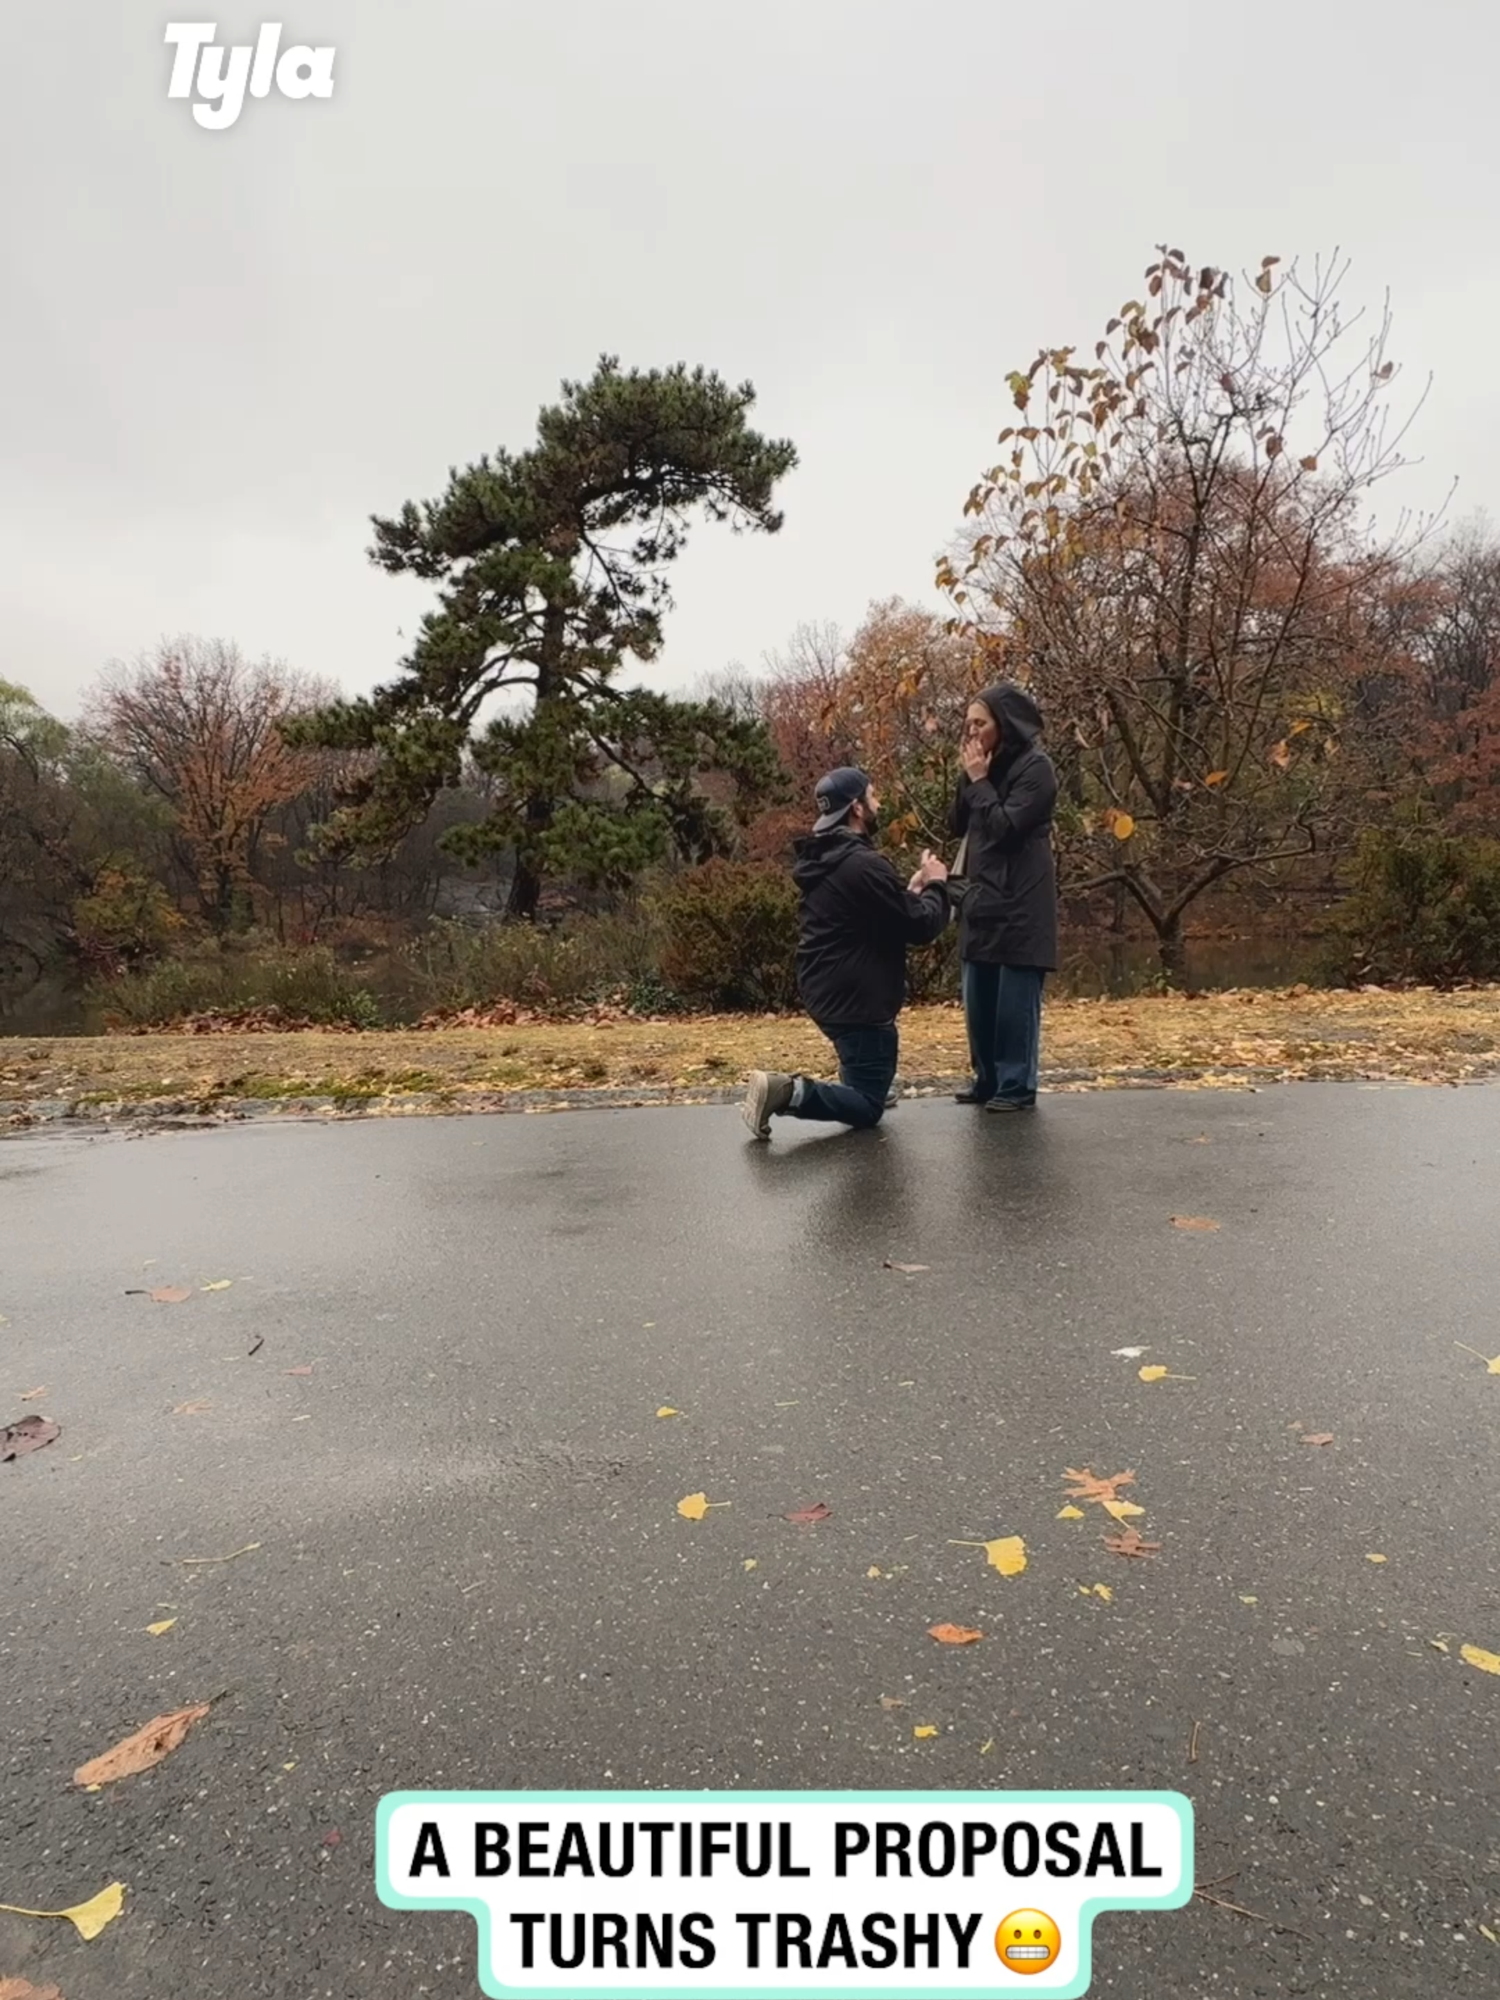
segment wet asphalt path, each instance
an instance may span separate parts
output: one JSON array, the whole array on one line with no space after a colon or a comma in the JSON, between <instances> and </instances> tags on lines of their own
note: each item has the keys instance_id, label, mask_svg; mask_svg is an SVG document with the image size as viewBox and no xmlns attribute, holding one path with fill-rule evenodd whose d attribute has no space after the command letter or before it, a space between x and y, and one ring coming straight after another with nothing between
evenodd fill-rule
<instances>
[{"instance_id":1,"label":"wet asphalt path","mask_svg":"<svg viewBox=\"0 0 1500 2000\"><path fill-rule=\"evenodd\" d=\"M469 1918L387 1912L373 1894L373 1811L385 1790L419 1787L1130 1787L1184 1789L1197 1807L1199 1878L1259 1919L1206 1905L1098 1920L1093 1994L1436 1997L1499 1994L1500 1848L1500 1679L1463 1663L1463 1643L1500 1652L1500 1379L1453 1343L1500 1355L1500 1091L1299 1086L1253 1094L1108 1093L1054 1098L1029 1122L906 1103L876 1138L796 1134L760 1151L726 1109L260 1127L139 1139L46 1136L0 1145L0 1422L39 1408L65 1427L56 1445L0 1470L0 1901L56 1909L123 1880L127 1913L89 1945L67 1926L0 1915L0 1974L56 1983L68 2000L464 2000L478 1991ZM71 1771L155 1714L230 1690L165 1765L91 1796L70 1786ZM1060 1521L1066 1466L1133 1471L1155 1557L1129 1562L1103 1547L1101 1513ZM1006 1580L957 1540L1024 1535L1030 1567ZM127 1287L228 1279L230 1289L158 1306ZM925 1636L936 1620L982 1628L983 1643L950 1651ZM690 1525L675 1504L696 1490L729 1505ZM833 1518L808 1529L780 1517L822 1500ZM1217 1218L1218 1233L1179 1232L1173 1213ZM1143 1362L1191 1379L1142 1384ZM180 1566L259 1543L232 1563Z\"/></svg>"}]
</instances>

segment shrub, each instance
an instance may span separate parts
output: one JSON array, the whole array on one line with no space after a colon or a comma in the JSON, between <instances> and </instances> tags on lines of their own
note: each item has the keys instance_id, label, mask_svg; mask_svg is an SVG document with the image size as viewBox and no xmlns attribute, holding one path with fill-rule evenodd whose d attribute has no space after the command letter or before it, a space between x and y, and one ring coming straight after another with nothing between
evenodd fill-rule
<instances>
[{"instance_id":1,"label":"shrub","mask_svg":"<svg viewBox=\"0 0 1500 2000\"><path fill-rule=\"evenodd\" d=\"M382 1025L382 1008L368 988L358 983L326 948L290 950L262 945L251 949L217 945L94 984L86 996L111 1025L139 1028L168 1026L201 1015L356 1028L372 1028Z\"/></svg>"},{"instance_id":2,"label":"shrub","mask_svg":"<svg viewBox=\"0 0 1500 2000\"><path fill-rule=\"evenodd\" d=\"M1332 972L1344 981L1445 986L1467 980L1490 980L1500 976L1500 842L1476 838L1456 838L1422 826L1367 831L1358 849L1354 891L1340 916Z\"/></svg>"},{"instance_id":3,"label":"shrub","mask_svg":"<svg viewBox=\"0 0 1500 2000\"><path fill-rule=\"evenodd\" d=\"M405 967L425 1009L438 1014L485 1007L502 1000L539 1008L558 1003L599 1001L621 995L650 997L659 989L658 936L648 909L633 909L618 915L574 916L559 925L496 922L479 926L457 921L434 921L403 953Z\"/></svg>"},{"instance_id":4,"label":"shrub","mask_svg":"<svg viewBox=\"0 0 1500 2000\"><path fill-rule=\"evenodd\" d=\"M796 1004L795 960L798 928L798 894L786 871L771 865L713 860L678 876L657 898L657 911L663 932L661 971L670 986L689 1000L713 1009L778 1011Z\"/></svg>"}]
</instances>

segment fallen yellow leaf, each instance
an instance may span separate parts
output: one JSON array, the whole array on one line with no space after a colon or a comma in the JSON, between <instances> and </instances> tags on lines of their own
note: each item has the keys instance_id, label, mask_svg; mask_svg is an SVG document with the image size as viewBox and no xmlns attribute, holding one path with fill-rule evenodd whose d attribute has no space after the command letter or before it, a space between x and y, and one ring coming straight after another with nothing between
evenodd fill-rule
<instances>
[{"instance_id":1,"label":"fallen yellow leaf","mask_svg":"<svg viewBox=\"0 0 1500 2000\"><path fill-rule=\"evenodd\" d=\"M983 1755L989 1754L994 1748L995 1739L992 1736L981 1748L980 1754Z\"/></svg>"},{"instance_id":2,"label":"fallen yellow leaf","mask_svg":"<svg viewBox=\"0 0 1500 2000\"><path fill-rule=\"evenodd\" d=\"M96 1783L105 1784L151 1769L179 1747L193 1726L211 1711L208 1703L190 1706L156 1718L108 1751L79 1767L74 1776L75 1784L86 1787Z\"/></svg>"},{"instance_id":3,"label":"fallen yellow leaf","mask_svg":"<svg viewBox=\"0 0 1500 2000\"><path fill-rule=\"evenodd\" d=\"M1102 1503L1104 1510L1119 1522L1131 1517L1144 1517L1145 1509L1132 1502L1120 1500L1109 1500Z\"/></svg>"},{"instance_id":4,"label":"fallen yellow leaf","mask_svg":"<svg viewBox=\"0 0 1500 2000\"><path fill-rule=\"evenodd\" d=\"M678 1416L682 1413L671 1406L661 1406L656 1412L657 1419L666 1419Z\"/></svg>"},{"instance_id":5,"label":"fallen yellow leaf","mask_svg":"<svg viewBox=\"0 0 1500 2000\"><path fill-rule=\"evenodd\" d=\"M1490 1359L1462 1343L1455 1342L1454 1345L1463 1351L1485 1362L1487 1372L1493 1374L1500 1375L1500 1356Z\"/></svg>"},{"instance_id":6,"label":"fallen yellow leaf","mask_svg":"<svg viewBox=\"0 0 1500 2000\"><path fill-rule=\"evenodd\" d=\"M1485 1925L1481 1923L1478 1926L1479 1931L1493 1944L1500 1944L1500 1938Z\"/></svg>"},{"instance_id":7,"label":"fallen yellow leaf","mask_svg":"<svg viewBox=\"0 0 1500 2000\"><path fill-rule=\"evenodd\" d=\"M1151 1383L1159 1381L1165 1378L1169 1372L1165 1366L1160 1364L1144 1365L1138 1372L1139 1379L1144 1382Z\"/></svg>"},{"instance_id":8,"label":"fallen yellow leaf","mask_svg":"<svg viewBox=\"0 0 1500 2000\"><path fill-rule=\"evenodd\" d=\"M230 1288L233 1281L227 1279L210 1282L199 1288L204 1292L219 1292Z\"/></svg>"},{"instance_id":9,"label":"fallen yellow leaf","mask_svg":"<svg viewBox=\"0 0 1500 2000\"><path fill-rule=\"evenodd\" d=\"M170 1630L179 1621L175 1617L150 1624L144 1629L150 1636L159 1636Z\"/></svg>"},{"instance_id":10,"label":"fallen yellow leaf","mask_svg":"<svg viewBox=\"0 0 1500 2000\"><path fill-rule=\"evenodd\" d=\"M1368 1554L1366 1560L1374 1564L1383 1564L1388 1560L1384 1554Z\"/></svg>"},{"instance_id":11,"label":"fallen yellow leaf","mask_svg":"<svg viewBox=\"0 0 1500 2000\"><path fill-rule=\"evenodd\" d=\"M1082 1510L1068 1504L1057 1515L1056 1519L1079 1520L1085 1518Z\"/></svg>"},{"instance_id":12,"label":"fallen yellow leaf","mask_svg":"<svg viewBox=\"0 0 1500 2000\"><path fill-rule=\"evenodd\" d=\"M1092 1586L1080 1586L1080 1594L1096 1596L1106 1603L1113 1601L1113 1590L1109 1587L1102 1584L1096 1584Z\"/></svg>"},{"instance_id":13,"label":"fallen yellow leaf","mask_svg":"<svg viewBox=\"0 0 1500 2000\"><path fill-rule=\"evenodd\" d=\"M1247 1605L1254 1605L1258 1604L1258 1598L1255 1596L1249 1596L1241 1595L1239 1601Z\"/></svg>"},{"instance_id":14,"label":"fallen yellow leaf","mask_svg":"<svg viewBox=\"0 0 1500 2000\"><path fill-rule=\"evenodd\" d=\"M1460 1657L1469 1665L1490 1674L1500 1675L1500 1655L1475 1646L1466 1644L1460 1648Z\"/></svg>"},{"instance_id":15,"label":"fallen yellow leaf","mask_svg":"<svg viewBox=\"0 0 1500 2000\"><path fill-rule=\"evenodd\" d=\"M913 1735L917 1739L926 1739L935 1738L939 1733L937 1727L932 1725L920 1725L914 1727Z\"/></svg>"},{"instance_id":16,"label":"fallen yellow leaf","mask_svg":"<svg viewBox=\"0 0 1500 2000\"><path fill-rule=\"evenodd\" d=\"M703 1519L708 1508L706 1493L700 1492L685 1497L678 1502L677 1509L680 1516L689 1520L698 1521Z\"/></svg>"},{"instance_id":17,"label":"fallen yellow leaf","mask_svg":"<svg viewBox=\"0 0 1500 2000\"><path fill-rule=\"evenodd\" d=\"M988 1563L1003 1575L1013 1576L1023 1572L1027 1565L1024 1541L1020 1536L1008 1536L984 1542L955 1541L950 1545L984 1548Z\"/></svg>"},{"instance_id":18,"label":"fallen yellow leaf","mask_svg":"<svg viewBox=\"0 0 1500 2000\"><path fill-rule=\"evenodd\" d=\"M758 1565L758 1559L750 1558L743 1561L742 1568L747 1572L753 1571Z\"/></svg>"},{"instance_id":19,"label":"fallen yellow leaf","mask_svg":"<svg viewBox=\"0 0 1500 2000\"><path fill-rule=\"evenodd\" d=\"M867 1579L877 1579L881 1577L882 1573L879 1567L873 1565L866 1571Z\"/></svg>"},{"instance_id":20,"label":"fallen yellow leaf","mask_svg":"<svg viewBox=\"0 0 1500 2000\"><path fill-rule=\"evenodd\" d=\"M124 1884L113 1883L87 1902L62 1911L45 1911L0 1904L0 1909L7 1913L39 1918L64 1919L72 1922L82 1938L88 1941L99 1935L108 1924L120 1915L123 1906Z\"/></svg>"},{"instance_id":21,"label":"fallen yellow leaf","mask_svg":"<svg viewBox=\"0 0 1500 2000\"><path fill-rule=\"evenodd\" d=\"M1445 1655L1449 1653L1449 1647L1445 1640L1435 1638L1428 1641L1429 1645L1434 1649Z\"/></svg>"}]
</instances>

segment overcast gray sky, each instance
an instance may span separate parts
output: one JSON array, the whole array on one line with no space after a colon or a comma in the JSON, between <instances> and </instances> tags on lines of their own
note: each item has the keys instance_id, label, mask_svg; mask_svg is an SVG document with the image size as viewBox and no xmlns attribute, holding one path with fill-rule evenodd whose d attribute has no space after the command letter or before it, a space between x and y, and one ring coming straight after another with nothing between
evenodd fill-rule
<instances>
[{"instance_id":1,"label":"overcast gray sky","mask_svg":"<svg viewBox=\"0 0 1500 2000\"><path fill-rule=\"evenodd\" d=\"M368 515L441 492L449 465L530 440L536 409L608 349L630 366L698 361L758 386L760 423L799 446L781 535L755 541L700 527L681 566L659 683L679 687L736 659L754 665L804 620L854 624L873 597L930 598L932 564L1005 416L1004 374L1045 343L1091 343L1162 241L1221 266L1342 248L1355 259L1350 294L1377 307L1389 288L1407 385L1436 374L1401 497L1428 506L1459 477L1458 513L1500 505L1500 389L1492 359L1500 302L1500 125L1494 109L1500 14L1480 0L1308 0L1055 8L955 0L308 0L262 13L111 0L4 0L0 7L0 671L65 715L103 664L180 630L227 638L362 691L390 674L427 595L367 564ZM215 18L219 44L250 43L279 14L284 39L336 48L334 100L249 100L234 129L209 133L167 95L166 21Z\"/></svg>"}]
</instances>

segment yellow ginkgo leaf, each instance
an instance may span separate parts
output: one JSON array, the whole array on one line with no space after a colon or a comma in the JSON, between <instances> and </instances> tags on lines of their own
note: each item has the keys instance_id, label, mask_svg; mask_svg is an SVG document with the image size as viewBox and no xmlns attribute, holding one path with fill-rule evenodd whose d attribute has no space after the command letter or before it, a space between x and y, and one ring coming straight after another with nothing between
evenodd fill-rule
<instances>
[{"instance_id":1,"label":"yellow ginkgo leaf","mask_svg":"<svg viewBox=\"0 0 1500 2000\"><path fill-rule=\"evenodd\" d=\"M698 1521L704 1518L709 1505L705 1493L700 1492L685 1497L679 1501L677 1508L678 1514L689 1520Z\"/></svg>"},{"instance_id":2,"label":"yellow ginkgo leaf","mask_svg":"<svg viewBox=\"0 0 1500 2000\"><path fill-rule=\"evenodd\" d=\"M1169 1372L1165 1366L1160 1364L1145 1365L1138 1371L1139 1379L1147 1383L1157 1382L1165 1378Z\"/></svg>"},{"instance_id":3,"label":"yellow ginkgo leaf","mask_svg":"<svg viewBox=\"0 0 1500 2000\"><path fill-rule=\"evenodd\" d=\"M70 1920L85 1941L93 1940L112 1921L122 1913L124 1886L116 1881L84 1904L60 1911L45 1911L0 1904L0 1909L7 1913L39 1918Z\"/></svg>"},{"instance_id":4,"label":"yellow ginkgo leaf","mask_svg":"<svg viewBox=\"0 0 1500 2000\"><path fill-rule=\"evenodd\" d=\"M1388 1560L1384 1554L1368 1554L1366 1560L1374 1564L1383 1564Z\"/></svg>"},{"instance_id":5,"label":"yellow ginkgo leaf","mask_svg":"<svg viewBox=\"0 0 1500 2000\"><path fill-rule=\"evenodd\" d=\"M1082 1510L1068 1504L1057 1515L1056 1519L1079 1520L1085 1518Z\"/></svg>"},{"instance_id":6,"label":"yellow ginkgo leaf","mask_svg":"<svg viewBox=\"0 0 1500 2000\"><path fill-rule=\"evenodd\" d=\"M1485 1362L1487 1372L1500 1376L1500 1356L1490 1359L1462 1343L1455 1342L1454 1345L1464 1352L1468 1353Z\"/></svg>"},{"instance_id":7,"label":"yellow ginkgo leaf","mask_svg":"<svg viewBox=\"0 0 1500 2000\"><path fill-rule=\"evenodd\" d=\"M981 1548L985 1550L988 1563L1003 1575L1013 1576L1023 1572L1027 1565L1024 1541L1020 1536L1009 1536L982 1542L956 1541L951 1545Z\"/></svg>"},{"instance_id":8,"label":"yellow ginkgo leaf","mask_svg":"<svg viewBox=\"0 0 1500 2000\"><path fill-rule=\"evenodd\" d=\"M913 1734L916 1739L922 1740L934 1738L939 1734L937 1727L932 1725L919 1725L914 1727Z\"/></svg>"},{"instance_id":9,"label":"yellow ginkgo leaf","mask_svg":"<svg viewBox=\"0 0 1500 2000\"><path fill-rule=\"evenodd\" d=\"M1500 1655L1472 1645L1466 1644L1460 1648L1460 1657L1469 1665L1490 1674L1500 1675Z\"/></svg>"},{"instance_id":10,"label":"yellow ginkgo leaf","mask_svg":"<svg viewBox=\"0 0 1500 2000\"><path fill-rule=\"evenodd\" d=\"M199 1289L204 1292L218 1292L231 1288L233 1281L226 1279L206 1283Z\"/></svg>"},{"instance_id":11,"label":"yellow ginkgo leaf","mask_svg":"<svg viewBox=\"0 0 1500 2000\"><path fill-rule=\"evenodd\" d=\"M754 1558L749 1558L743 1560L742 1569L748 1573L758 1567L758 1559Z\"/></svg>"},{"instance_id":12,"label":"yellow ginkgo leaf","mask_svg":"<svg viewBox=\"0 0 1500 2000\"><path fill-rule=\"evenodd\" d=\"M1239 1601L1244 1604L1252 1606L1258 1604L1258 1597L1251 1595L1241 1595Z\"/></svg>"},{"instance_id":13,"label":"yellow ginkgo leaf","mask_svg":"<svg viewBox=\"0 0 1500 2000\"><path fill-rule=\"evenodd\" d=\"M1144 1516L1145 1509L1132 1502L1120 1500L1107 1500L1102 1503L1105 1511L1118 1521L1123 1521L1128 1518Z\"/></svg>"},{"instance_id":14,"label":"yellow ginkgo leaf","mask_svg":"<svg viewBox=\"0 0 1500 2000\"><path fill-rule=\"evenodd\" d=\"M666 1419L678 1416L682 1413L671 1406L661 1406L656 1412L657 1419Z\"/></svg>"},{"instance_id":15,"label":"yellow ginkgo leaf","mask_svg":"<svg viewBox=\"0 0 1500 2000\"><path fill-rule=\"evenodd\" d=\"M149 1624L145 1629L150 1636L160 1636L170 1630L179 1621L175 1617Z\"/></svg>"},{"instance_id":16,"label":"yellow ginkgo leaf","mask_svg":"<svg viewBox=\"0 0 1500 2000\"><path fill-rule=\"evenodd\" d=\"M1111 1587L1096 1583L1092 1588L1092 1594L1096 1596L1107 1603L1113 1601L1113 1591Z\"/></svg>"}]
</instances>

